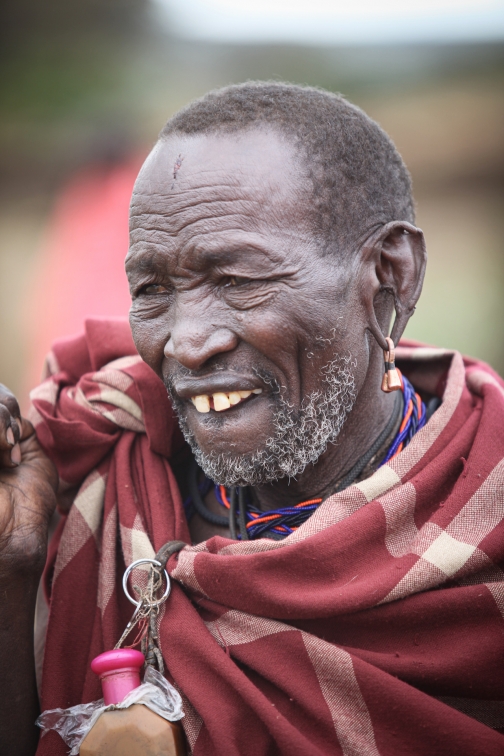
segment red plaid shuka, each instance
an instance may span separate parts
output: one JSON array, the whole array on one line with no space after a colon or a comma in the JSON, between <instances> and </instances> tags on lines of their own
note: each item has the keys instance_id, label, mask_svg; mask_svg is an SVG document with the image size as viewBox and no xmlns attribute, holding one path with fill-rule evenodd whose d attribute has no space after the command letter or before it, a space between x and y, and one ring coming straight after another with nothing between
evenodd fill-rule
<instances>
[{"instance_id":1,"label":"red plaid shuka","mask_svg":"<svg viewBox=\"0 0 504 756\"><path fill-rule=\"evenodd\" d=\"M326 500L305 524L283 541L262 540L240 543L218 537L184 549L167 563L174 584L160 624L160 642L169 675L183 696L185 717L182 721L193 756L320 756L337 753L346 756L503 756L504 748L504 395L503 382L485 364L463 359L458 353L406 344L396 351L399 365L416 387L443 397L442 405L404 451L369 478ZM33 393L32 416L40 442L57 465L63 485L79 487L74 502L58 529L46 578L51 600L42 685L42 709L70 706L100 697L99 683L88 667L93 656L114 646L132 612L119 586L124 566L141 557L151 557L167 540L191 541L172 469L184 448L163 384L136 354L126 322L87 321L85 336L57 344L49 360L50 376ZM66 746L52 732L41 740L37 755L62 756Z\"/></svg>"}]
</instances>

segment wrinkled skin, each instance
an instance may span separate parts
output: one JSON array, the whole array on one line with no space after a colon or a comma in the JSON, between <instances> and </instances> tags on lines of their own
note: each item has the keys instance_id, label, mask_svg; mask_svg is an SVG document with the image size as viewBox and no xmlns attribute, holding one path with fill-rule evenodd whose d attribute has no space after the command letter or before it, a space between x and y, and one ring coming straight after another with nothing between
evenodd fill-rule
<instances>
[{"instance_id":1,"label":"wrinkled skin","mask_svg":"<svg viewBox=\"0 0 504 756\"><path fill-rule=\"evenodd\" d=\"M421 231L402 221L368 229L364 218L357 235L361 242L344 254L323 256L307 216L311 186L295 150L275 133L256 130L233 136L174 137L154 149L140 173L132 199L131 246L126 265L132 293L131 326L140 355L174 391L200 447L205 450L234 448L240 454L258 449L272 431L271 387L255 371L273 376L291 407L299 408L304 396L320 387L320 368L336 355L352 355L358 397L337 441L295 480L282 480L258 487L255 495L262 508L281 506L326 493L372 443L390 417L392 398L380 392L384 339L395 302L398 317L392 337L397 341L419 297L425 266L425 252ZM33 724L37 711L33 655L33 618L36 592L46 554L48 523L56 503L56 472L38 445L32 426L20 417L17 401L5 387L0 387L0 594L3 600L0 621L0 753L27 756L35 752L37 735ZM199 415L189 400L192 395L230 387L234 380L243 388L260 387L264 392L222 414ZM194 541L202 540L217 531L194 517L191 526Z\"/></svg>"},{"instance_id":2,"label":"wrinkled skin","mask_svg":"<svg viewBox=\"0 0 504 756\"><path fill-rule=\"evenodd\" d=\"M414 306L423 274L424 254L421 233L407 224L392 224L377 231L363 224L359 235L364 243L362 250L324 256L305 209L309 204L311 185L302 164L291 146L275 133L257 130L231 136L174 136L154 149L141 171L134 190L131 209L131 244L126 265L133 300L129 318L138 352L183 403L184 416L202 451L249 453L261 447L272 432L271 386L256 376L264 372L275 379L289 405L299 410L303 397L321 387L321 368L336 356L352 355L358 398L336 444L331 444L316 465L311 465L295 480L284 479L255 489L257 499L264 509L294 504L309 496L324 495L367 449L390 417L392 397L379 391L384 357L371 331L376 332L376 315L384 332L391 317L393 299L380 291L385 286L405 302L406 308ZM230 388L262 388L263 394L222 413L199 414L190 402L191 396ZM209 526L197 532L207 537L217 530Z\"/></svg>"}]
</instances>

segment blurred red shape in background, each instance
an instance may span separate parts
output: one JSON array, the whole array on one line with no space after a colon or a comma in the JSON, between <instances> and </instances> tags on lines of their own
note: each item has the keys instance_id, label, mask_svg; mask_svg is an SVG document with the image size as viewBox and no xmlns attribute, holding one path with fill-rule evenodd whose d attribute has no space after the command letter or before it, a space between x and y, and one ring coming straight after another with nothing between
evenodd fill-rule
<instances>
[{"instance_id":1,"label":"blurred red shape in background","mask_svg":"<svg viewBox=\"0 0 504 756\"><path fill-rule=\"evenodd\" d=\"M81 171L61 191L48 222L44 240L36 261L32 283L27 294L25 323L28 347L26 377L26 386L28 390L39 382L45 357L55 339L81 332L85 318L92 316L127 316L130 303L129 291L124 270L124 261L128 247L128 212L133 185L142 161L135 158L119 165L95 166Z\"/></svg>"}]
</instances>

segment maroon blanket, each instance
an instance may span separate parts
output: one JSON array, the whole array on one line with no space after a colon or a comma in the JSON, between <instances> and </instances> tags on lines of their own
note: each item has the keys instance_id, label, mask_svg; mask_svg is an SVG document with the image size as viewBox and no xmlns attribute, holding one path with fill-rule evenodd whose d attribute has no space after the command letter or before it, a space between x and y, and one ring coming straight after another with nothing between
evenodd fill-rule
<instances>
[{"instance_id":1,"label":"maroon blanket","mask_svg":"<svg viewBox=\"0 0 504 756\"><path fill-rule=\"evenodd\" d=\"M502 381L486 366L456 353L405 344L397 350L398 363L417 388L441 395L444 402L404 451L371 477L326 500L305 524L283 541L260 540L242 543L217 537L172 556L168 565L174 584L160 624L161 645L169 676L184 697L186 737L195 756L318 756L337 753L346 756L448 755L503 756L504 747L504 391ZM57 465L64 486L79 486L78 494L58 530L46 576L51 602L42 687L42 708L66 707L100 697L99 685L88 664L94 656L114 645L132 612L119 587L124 565L143 556L152 556L168 539L191 541L171 467L184 447L162 383L136 355L126 322L87 321L85 336L57 344L49 360L51 376L33 392L32 417L41 443ZM65 754L64 743L53 732L41 740L37 754Z\"/></svg>"}]
</instances>

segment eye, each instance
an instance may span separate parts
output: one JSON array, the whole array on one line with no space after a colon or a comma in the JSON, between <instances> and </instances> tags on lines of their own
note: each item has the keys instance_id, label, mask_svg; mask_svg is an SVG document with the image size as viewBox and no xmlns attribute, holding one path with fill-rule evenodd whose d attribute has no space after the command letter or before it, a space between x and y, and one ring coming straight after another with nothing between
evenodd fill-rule
<instances>
[{"instance_id":1,"label":"eye","mask_svg":"<svg viewBox=\"0 0 504 756\"><path fill-rule=\"evenodd\" d=\"M137 296L151 296L155 295L164 294L168 292L167 288L165 286L158 284L148 284L150 285L143 286L138 292Z\"/></svg>"},{"instance_id":2,"label":"eye","mask_svg":"<svg viewBox=\"0 0 504 756\"><path fill-rule=\"evenodd\" d=\"M225 286L230 287L238 286L250 283L252 279L245 277L233 276L229 276L225 285Z\"/></svg>"}]
</instances>

